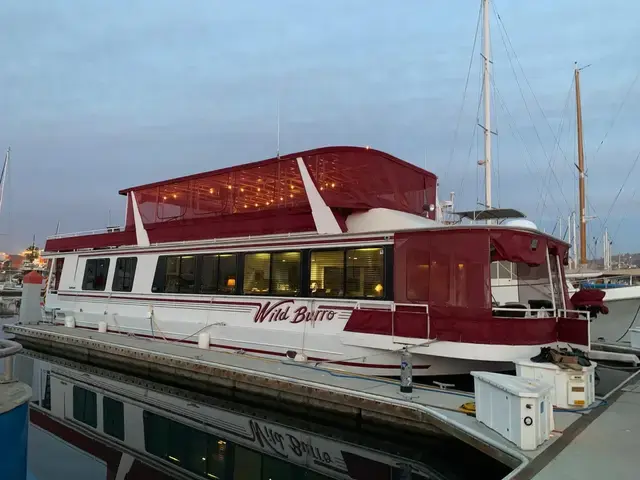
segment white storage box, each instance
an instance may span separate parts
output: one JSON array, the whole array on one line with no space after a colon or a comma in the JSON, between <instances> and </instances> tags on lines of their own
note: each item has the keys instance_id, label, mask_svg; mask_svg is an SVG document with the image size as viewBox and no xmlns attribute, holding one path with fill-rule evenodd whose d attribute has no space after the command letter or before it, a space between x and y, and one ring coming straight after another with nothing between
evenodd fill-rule
<instances>
[{"instance_id":1,"label":"white storage box","mask_svg":"<svg viewBox=\"0 0 640 480\"><path fill-rule=\"evenodd\" d=\"M553 405L560 408L567 408L586 407L595 402L595 369L597 364L592 361L590 367L582 367L582 371L565 369L551 363L537 363L527 359L514 361L517 376L530 379L537 379L552 385L553 389L551 399Z\"/></svg>"},{"instance_id":2,"label":"white storage box","mask_svg":"<svg viewBox=\"0 0 640 480\"><path fill-rule=\"evenodd\" d=\"M629 330L631 346L636 349L640 349L640 327L634 327Z\"/></svg>"},{"instance_id":3,"label":"white storage box","mask_svg":"<svg viewBox=\"0 0 640 480\"><path fill-rule=\"evenodd\" d=\"M548 439L553 429L553 412L551 402L551 392L552 386L537 380L490 372L470 372L474 376L476 419L518 446L521 450L534 450Z\"/></svg>"}]
</instances>

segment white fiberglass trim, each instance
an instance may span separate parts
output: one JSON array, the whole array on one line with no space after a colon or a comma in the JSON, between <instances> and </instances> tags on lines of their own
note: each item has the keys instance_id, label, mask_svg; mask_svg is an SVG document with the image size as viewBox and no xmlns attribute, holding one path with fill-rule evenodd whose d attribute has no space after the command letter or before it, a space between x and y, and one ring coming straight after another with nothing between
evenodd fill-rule
<instances>
[{"instance_id":1,"label":"white fiberglass trim","mask_svg":"<svg viewBox=\"0 0 640 480\"><path fill-rule=\"evenodd\" d=\"M324 234L339 234L343 232L329 207L328 207L319 193L304 163L303 157L298 157L297 162L305 190L312 210L312 214L317 232Z\"/></svg>"},{"instance_id":2,"label":"white fiberglass trim","mask_svg":"<svg viewBox=\"0 0 640 480\"><path fill-rule=\"evenodd\" d=\"M150 243L148 235L144 227L139 210L137 200L134 192L131 192L131 197L132 201L133 211L135 226L137 245L142 247L146 247L150 246Z\"/></svg>"}]
</instances>

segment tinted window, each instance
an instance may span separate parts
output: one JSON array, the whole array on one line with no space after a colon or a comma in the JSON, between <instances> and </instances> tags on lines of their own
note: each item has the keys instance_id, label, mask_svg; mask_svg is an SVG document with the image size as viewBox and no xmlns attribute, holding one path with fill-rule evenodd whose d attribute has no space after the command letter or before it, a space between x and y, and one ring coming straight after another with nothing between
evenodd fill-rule
<instances>
[{"instance_id":1,"label":"tinted window","mask_svg":"<svg viewBox=\"0 0 640 480\"><path fill-rule=\"evenodd\" d=\"M339 250L333 251L317 251L311 252L310 279L310 292L312 296L340 297L344 296L344 251Z\"/></svg>"},{"instance_id":2,"label":"tinted window","mask_svg":"<svg viewBox=\"0 0 640 480\"><path fill-rule=\"evenodd\" d=\"M137 257L128 257L126 258L118 258L116 262L114 277L112 285L112 290L115 291L131 292L132 290L135 273L137 262Z\"/></svg>"},{"instance_id":3,"label":"tinted window","mask_svg":"<svg viewBox=\"0 0 640 480\"><path fill-rule=\"evenodd\" d=\"M50 290L52 292L58 291L65 258L56 258L53 264L53 269L51 277Z\"/></svg>"},{"instance_id":4,"label":"tinted window","mask_svg":"<svg viewBox=\"0 0 640 480\"><path fill-rule=\"evenodd\" d=\"M234 294L236 290L237 270L237 256L234 254L222 254L220 255L205 255L201 257L200 264L200 281L199 292L209 294L213 293Z\"/></svg>"},{"instance_id":5,"label":"tinted window","mask_svg":"<svg viewBox=\"0 0 640 480\"><path fill-rule=\"evenodd\" d=\"M346 296L360 298L382 298L384 294L384 250L381 248L362 248L358 249L347 250L346 255Z\"/></svg>"},{"instance_id":6,"label":"tinted window","mask_svg":"<svg viewBox=\"0 0 640 480\"><path fill-rule=\"evenodd\" d=\"M145 449L148 453L181 467L196 474L211 478L233 478L225 472L232 468L233 463L233 451L232 444L207 433L147 411L144 411L143 416Z\"/></svg>"},{"instance_id":7,"label":"tinted window","mask_svg":"<svg viewBox=\"0 0 640 480\"><path fill-rule=\"evenodd\" d=\"M109 264L109 258L104 259L88 259L86 262L83 280L82 289L85 290L104 291L106 286Z\"/></svg>"},{"instance_id":8,"label":"tinted window","mask_svg":"<svg viewBox=\"0 0 640 480\"><path fill-rule=\"evenodd\" d=\"M272 253L271 286L271 293L279 295L300 295L300 280L301 252L282 252L282 253Z\"/></svg>"},{"instance_id":9,"label":"tinted window","mask_svg":"<svg viewBox=\"0 0 640 480\"><path fill-rule=\"evenodd\" d=\"M267 253L254 253L250 254L246 254L244 258L244 294L268 294L270 282L270 264L271 254Z\"/></svg>"},{"instance_id":10,"label":"tinted window","mask_svg":"<svg viewBox=\"0 0 640 480\"><path fill-rule=\"evenodd\" d=\"M124 422L124 410L123 403L105 396L103 399L103 419L104 433L120 440L124 441L125 437Z\"/></svg>"},{"instance_id":11,"label":"tinted window","mask_svg":"<svg viewBox=\"0 0 640 480\"><path fill-rule=\"evenodd\" d=\"M97 429L97 397L96 393L74 385L73 390L73 418L78 421Z\"/></svg>"},{"instance_id":12,"label":"tinted window","mask_svg":"<svg viewBox=\"0 0 640 480\"><path fill-rule=\"evenodd\" d=\"M206 255L202 257L201 266L199 293L216 293L217 289L218 263L218 255Z\"/></svg>"},{"instance_id":13,"label":"tinted window","mask_svg":"<svg viewBox=\"0 0 640 480\"><path fill-rule=\"evenodd\" d=\"M164 292L171 293L195 293L195 286L196 278L195 274L196 266L196 256L172 256L166 257L166 275L164 283Z\"/></svg>"},{"instance_id":14,"label":"tinted window","mask_svg":"<svg viewBox=\"0 0 640 480\"><path fill-rule=\"evenodd\" d=\"M236 293L237 273L238 275L237 256L234 254L219 254L218 273L218 293L231 294Z\"/></svg>"}]
</instances>

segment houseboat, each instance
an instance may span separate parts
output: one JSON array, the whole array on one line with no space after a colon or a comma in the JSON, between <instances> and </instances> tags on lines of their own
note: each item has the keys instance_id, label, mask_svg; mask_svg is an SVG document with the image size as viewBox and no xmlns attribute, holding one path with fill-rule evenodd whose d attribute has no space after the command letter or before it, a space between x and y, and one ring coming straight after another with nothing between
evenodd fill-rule
<instances>
[{"instance_id":1,"label":"houseboat","mask_svg":"<svg viewBox=\"0 0 640 480\"><path fill-rule=\"evenodd\" d=\"M52 260L45 309L56 312L55 322L96 330L103 321L111 332L197 345L203 332L209 335L209 348L271 358L293 359L317 366L367 374L397 376L401 351L406 347L413 355L414 376L468 373L471 369L507 370L514 359L536 355L541 347L571 344L584 349L589 347L589 322L571 308L564 273L569 245L535 229L496 224L452 225L438 220L437 176L379 150L356 147L326 147L247 164L121 190L126 202L125 226L99 231L49 237L44 255ZM498 302L492 292L492 272L498 263L517 272L519 280L508 302Z\"/></svg>"}]
</instances>

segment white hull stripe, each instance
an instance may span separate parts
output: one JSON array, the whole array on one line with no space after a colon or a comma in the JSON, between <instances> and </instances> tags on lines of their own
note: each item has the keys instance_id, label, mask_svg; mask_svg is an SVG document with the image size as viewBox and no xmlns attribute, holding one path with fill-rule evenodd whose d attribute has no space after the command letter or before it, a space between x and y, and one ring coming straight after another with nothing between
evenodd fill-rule
<instances>
[{"instance_id":1,"label":"white hull stripe","mask_svg":"<svg viewBox=\"0 0 640 480\"><path fill-rule=\"evenodd\" d=\"M371 364L358 362L340 361L334 361L324 358L308 357L308 360L315 362L326 362L335 365L374 369L397 369L400 373L400 364ZM246 348L237 346L222 344L211 344L210 346L214 348L237 351L241 350L250 353L255 353L260 355L264 355L282 357L286 357L286 353L277 352L266 350ZM197 341L175 339L167 336L167 340L177 343L197 344ZM423 371L428 369L431 365L413 365L413 370L418 370ZM94 330L98 330L98 326L84 326L76 325L76 328ZM146 338L158 338L151 335L139 334L134 335ZM56 325L64 325L64 322L56 322ZM119 333L113 332L112 335L119 335ZM326 364L325 366L319 368L329 368Z\"/></svg>"}]
</instances>

